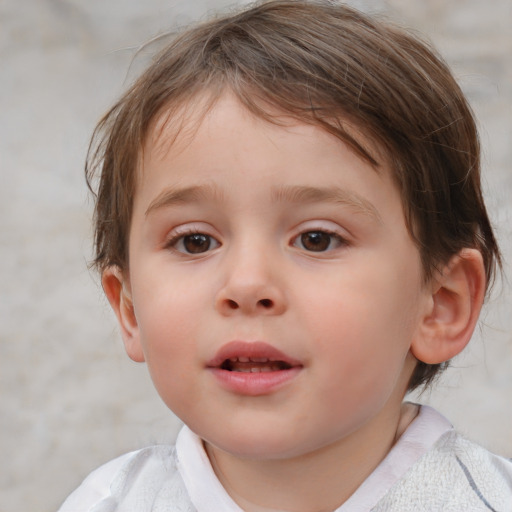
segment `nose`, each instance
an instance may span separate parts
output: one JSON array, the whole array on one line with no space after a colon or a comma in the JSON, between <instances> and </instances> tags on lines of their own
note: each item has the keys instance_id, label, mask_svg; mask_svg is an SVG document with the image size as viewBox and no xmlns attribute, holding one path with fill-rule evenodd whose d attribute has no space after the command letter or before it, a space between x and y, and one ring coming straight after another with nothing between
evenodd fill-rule
<instances>
[{"instance_id":1,"label":"nose","mask_svg":"<svg viewBox=\"0 0 512 512\"><path fill-rule=\"evenodd\" d=\"M286 296L274 261L267 257L260 255L244 255L238 254L232 261L226 262L226 271L224 280L215 299L215 307L222 315L227 316L238 314L253 315L278 315L283 313L287 307Z\"/></svg>"}]
</instances>

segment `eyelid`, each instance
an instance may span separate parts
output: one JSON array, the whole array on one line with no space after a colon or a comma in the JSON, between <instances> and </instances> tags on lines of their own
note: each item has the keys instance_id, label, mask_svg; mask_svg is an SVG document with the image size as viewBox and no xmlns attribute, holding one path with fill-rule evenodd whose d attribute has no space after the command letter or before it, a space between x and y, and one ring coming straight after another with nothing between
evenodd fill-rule
<instances>
[{"instance_id":1,"label":"eyelid","mask_svg":"<svg viewBox=\"0 0 512 512\"><path fill-rule=\"evenodd\" d=\"M336 235L344 239L348 239L352 236L349 230L341 226L337 222L326 220L313 220L315 219L300 223L295 229L294 227L295 237L301 234L312 231L321 231L329 234Z\"/></svg>"},{"instance_id":2,"label":"eyelid","mask_svg":"<svg viewBox=\"0 0 512 512\"><path fill-rule=\"evenodd\" d=\"M350 233L337 224L331 221L322 221L310 221L303 223L296 228L295 233L291 238L290 245L291 245L307 252L308 254L319 255L330 253L338 249L341 249L351 245L350 237ZM312 232L319 232L327 234L337 240L339 244L338 246L324 251L309 251L296 245L296 241L303 235Z\"/></svg>"},{"instance_id":3,"label":"eyelid","mask_svg":"<svg viewBox=\"0 0 512 512\"><path fill-rule=\"evenodd\" d=\"M170 249L181 255L188 256L194 256L196 257L203 256L209 253L213 250L221 246L222 244L219 239L220 238L217 234L212 234L213 228L207 224L201 223L191 223L189 224L181 225L172 229L166 237L164 243L164 249ZM202 234L208 237L216 243L215 247L209 249L203 253L196 253L196 254L178 250L175 246L178 242L186 237L195 234Z\"/></svg>"},{"instance_id":4,"label":"eyelid","mask_svg":"<svg viewBox=\"0 0 512 512\"><path fill-rule=\"evenodd\" d=\"M348 243L344 237L335 232L330 231L323 229L308 229L301 232L292 239L294 241L298 239L303 235L309 233L322 233L327 235L333 238L334 239L338 240L339 244L344 246L348 245ZM326 252L328 251L323 251Z\"/></svg>"}]
</instances>

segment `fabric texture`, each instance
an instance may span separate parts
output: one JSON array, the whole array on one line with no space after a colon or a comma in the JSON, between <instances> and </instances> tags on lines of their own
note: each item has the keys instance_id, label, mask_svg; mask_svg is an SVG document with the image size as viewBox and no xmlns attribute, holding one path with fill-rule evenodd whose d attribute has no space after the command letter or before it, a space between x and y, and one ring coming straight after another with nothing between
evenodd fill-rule
<instances>
[{"instance_id":1,"label":"fabric texture","mask_svg":"<svg viewBox=\"0 0 512 512\"><path fill-rule=\"evenodd\" d=\"M407 429L386 457L348 500L334 512L386 512L391 511L438 512L512 512L512 461L496 456L459 435L445 418L430 407L422 406L418 416ZM89 475L82 484L63 504L58 512L244 512L241 508L231 499L214 474L201 440L187 428L182 427L175 446L153 446L124 455L104 465Z\"/></svg>"}]
</instances>

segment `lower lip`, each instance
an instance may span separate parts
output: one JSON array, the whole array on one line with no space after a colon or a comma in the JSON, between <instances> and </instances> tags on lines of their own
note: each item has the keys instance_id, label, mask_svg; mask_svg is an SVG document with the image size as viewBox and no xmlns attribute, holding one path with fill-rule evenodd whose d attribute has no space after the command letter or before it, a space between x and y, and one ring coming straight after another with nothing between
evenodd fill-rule
<instances>
[{"instance_id":1,"label":"lower lip","mask_svg":"<svg viewBox=\"0 0 512 512\"><path fill-rule=\"evenodd\" d=\"M233 393L250 396L254 396L267 395L276 391L297 376L301 372L301 367L294 367L289 369L267 372L240 372L224 370L219 368L210 368L211 372L224 388Z\"/></svg>"}]
</instances>

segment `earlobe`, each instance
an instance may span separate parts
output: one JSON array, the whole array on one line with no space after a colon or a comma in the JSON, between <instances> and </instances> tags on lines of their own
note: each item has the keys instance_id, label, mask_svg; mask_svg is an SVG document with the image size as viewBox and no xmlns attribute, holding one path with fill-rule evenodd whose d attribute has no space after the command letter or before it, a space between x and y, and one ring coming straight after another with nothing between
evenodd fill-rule
<instances>
[{"instance_id":1,"label":"earlobe","mask_svg":"<svg viewBox=\"0 0 512 512\"><path fill-rule=\"evenodd\" d=\"M145 360L140 341L139 330L131 296L131 288L128 279L124 276L122 271L116 266L110 266L102 273L102 283L103 289L118 321L126 351L129 357L136 362L142 362Z\"/></svg>"},{"instance_id":2,"label":"earlobe","mask_svg":"<svg viewBox=\"0 0 512 512\"><path fill-rule=\"evenodd\" d=\"M428 364L438 364L449 360L461 352L470 340L478 319L485 295L486 279L483 261L481 253L475 249L464 249L459 253L452 257L438 277L433 280L429 310L422 319L418 334L414 339L411 346L411 351L418 360Z\"/></svg>"}]
</instances>

